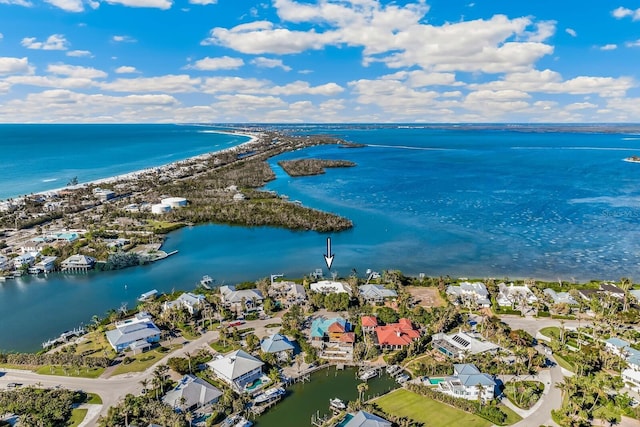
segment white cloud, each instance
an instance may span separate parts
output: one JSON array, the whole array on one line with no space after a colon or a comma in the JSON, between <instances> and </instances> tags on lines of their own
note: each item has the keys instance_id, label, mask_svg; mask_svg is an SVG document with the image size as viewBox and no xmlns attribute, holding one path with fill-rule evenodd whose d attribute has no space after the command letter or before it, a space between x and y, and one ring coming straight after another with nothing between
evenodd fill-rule
<instances>
[{"instance_id":1,"label":"white cloud","mask_svg":"<svg viewBox=\"0 0 640 427\"><path fill-rule=\"evenodd\" d=\"M189 3L192 4L203 5L207 5L216 4L217 2L217 0L189 0Z\"/></svg>"},{"instance_id":2,"label":"white cloud","mask_svg":"<svg viewBox=\"0 0 640 427\"><path fill-rule=\"evenodd\" d=\"M92 55L93 54L89 51L85 50L71 50L66 53L67 56L74 57L91 57Z\"/></svg>"},{"instance_id":3,"label":"white cloud","mask_svg":"<svg viewBox=\"0 0 640 427\"><path fill-rule=\"evenodd\" d=\"M107 73L103 71L94 68L64 64L50 64L47 68L48 72L53 74L60 75L77 78L83 78L90 79L103 78L107 77Z\"/></svg>"},{"instance_id":4,"label":"white cloud","mask_svg":"<svg viewBox=\"0 0 640 427\"><path fill-rule=\"evenodd\" d=\"M0 4L17 5L25 7L32 7L33 5L34 4L27 0L0 0Z\"/></svg>"},{"instance_id":5,"label":"white cloud","mask_svg":"<svg viewBox=\"0 0 640 427\"><path fill-rule=\"evenodd\" d=\"M568 34L573 37L577 37L577 33L574 29L570 28L566 28L565 31Z\"/></svg>"},{"instance_id":6,"label":"white cloud","mask_svg":"<svg viewBox=\"0 0 640 427\"><path fill-rule=\"evenodd\" d=\"M171 0L105 0L110 4L119 4L124 6L140 8L156 8L165 10L170 9L173 3Z\"/></svg>"},{"instance_id":7,"label":"white cloud","mask_svg":"<svg viewBox=\"0 0 640 427\"><path fill-rule=\"evenodd\" d=\"M236 93L258 93L264 91L271 83L266 80L261 80L253 78L229 77L212 77L204 80L201 90L210 94L231 92Z\"/></svg>"},{"instance_id":8,"label":"white cloud","mask_svg":"<svg viewBox=\"0 0 640 427\"><path fill-rule=\"evenodd\" d=\"M4 36L1 32L0 34L0 39L1 41L4 37Z\"/></svg>"},{"instance_id":9,"label":"white cloud","mask_svg":"<svg viewBox=\"0 0 640 427\"><path fill-rule=\"evenodd\" d=\"M196 91L195 87L202 81L198 78L192 78L187 75L167 75L155 77L142 77L126 79L117 79L114 81L100 84L101 89L117 92L129 92L133 93L148 92L186 93Z\"/></svg>"},{"instance_id":10,"label":"white cloud","mask_svg":"<svg viewBox=\"0 0 640 427\"><path fill-rule=\"evenodd\" d=\"M608 44L601 46L599 49L604 51L613 50L617 49L617 45L615 44Z\"/></svg>"},{"instance_id":11,"label":"white cloud","mask_svg":"<svg viewBox=\"0 0 640 427\"><path fill-rule=\"evenodd\" d=\"M84 89L96 86L96 83L91 78L79 77L71 77L45 76L30 75L26 76L11 76L6 78L6 81L12 84L17 85L17 84L31 86L61 89L61 88L68 89Z\"/></svg>"},{"instance_id":12,"label":"white cloud","mask_svg":"<svg viewBox=\"0 0 640 427\"><path fill-rule=\"evenodd\" d=\"M282 95L286 96L307 94L308 95L313 95L334 96L344 91L344 88L335 83L329 83L317 86L311 86L308 82L297 81L281 86L277 86L264 90L264 93L276 95Z\"/></svg>"},{"instance_id":13,"label":"white cloud","mask_svg":"<svg viewBox=\"0 0 640 427\"><path fill-rule=\"evenodd\" d=\"M30 66L27 57L20 58L8 57L0 57L0 74L28 74L33 72L33 67Z\"/></svg>"},{"instance_id":14,"label":"white cloud","mask_svg":"<svg viewBox=\"0 0 640 427\"><path fill-rule=\"evenodd\" d=\"M68 50L69 43L66 39L64 35L60 34L54 34L49 36L46 41L42 42L36 41L36 38L32 37L22 38L21 45L29 49L54 50Z\"/></svg>"},{"instance_id":15,"label":"white cloud","mask_svg":"<svg viewBox=\"0 0 640 427\"><path fill-rule=\"evenodd\" d=\"M83 1L81 0L44 0L48 3L52 5L68 12L81 12L84 10Z\"/></svg>"},{"instance_id":16,"label":"white cloud","mask_svg":"<svg viewBox=\"0 0 640 427\"><path fill-rule=\"evenodd\" d=\"M618 7L612 11L612 16L618 19L622 19L626 17L632 17L632 20L635 21L640 20L640 8L634 10L623 7Z\"/></svg>"},{"instance_id":17,"label":"white cloud","mask_svg":"<svg viewBox=\"0 0 640 427\"><path fill-rule=\"evenodd\" d=\"M638 40L626 42L625 45L627 47L640 47L640 39L638 39Z\"/></svg>"},{"instance_id":18,"label":"white cloud","mask_svg":"<svg viewBox=\"0 0 640 427\"><path fill-rule=\"evenodd\" d=\"M138 73L138 71L135 67L131 66L121 66L115 69L115 73L120 74Z\"/></svg>"},{"instance_id":19,"label":"white cloud","mask_svg":"<svg viewBox=\"0 0 640 427\"><path fill-rule=\"evenodd\" d=\"M587 102L581 102L579 103L573 103L566 106L565 109L571 111L576 110L580 110L597 108L598 106L595 104Z\"/></svg>"},{"instance_id":20,"label":"white cloud","mask_svg":"<svg viewBox=\"0 0 640 427\"><path fill-rule=\"evenodd\" d=\"M291 71L291 67L284 65L283 61L279 59L275 59L263 57L256 57L250 62L254 65L261 68L280 68L287 72Z\"/></svg>"},{"instance_id":21,"label":"white cloud","mask_svg":"<svg viewBox=\"0 0 640 427\"><path fill-rule=\"evenodd\" d=\"M234 58L227 56L214 58L206 57L197 61L193 64L188 65L186 68L193 69L211 71L223 69L236 69L241 67L244 65L244 61L240 58Z\"/></svg>"},{"instance_id":22,"label":"white cloud","mask_svg":"<svg viewBox=\"0 0 640 427\"><path fill-rule=\"evenodd\" d=\"M137 40L127 35L115 35L112 37L112 41L120 43L133 43L137 42Z\"/></svg>"}]
</instances>

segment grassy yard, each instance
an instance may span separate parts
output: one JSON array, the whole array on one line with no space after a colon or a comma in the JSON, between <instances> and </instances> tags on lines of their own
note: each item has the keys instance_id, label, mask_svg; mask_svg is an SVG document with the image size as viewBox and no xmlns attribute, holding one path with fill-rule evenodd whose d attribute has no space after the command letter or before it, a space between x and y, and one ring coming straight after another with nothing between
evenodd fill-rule
<instances>
[{"instance_id":1,"label":"grassy yard","mask_svg":"<svg viewBox=\"0 0 640 427\"><path fill-rule=\"evenodd\" d=\"M39 374L46 375L68 376L71 377L98 378L104 372L104 368L71 367L71 366L46 365L38 368L35 372Z\"/></svg>"},{"instance_id":2,"label":"grassy yard","mask_svg":"<svg viewBox=\"0 0 640 427\"><path fill-rule=\"evenodd\" d=\"M520 416L508 407L502 404L497 405L501 411L502 410L507 416L507 420L506 418L504 425L508 426L516 423L522 420L522 417Z\"/></svg>"},{"instance_id":3,"label":"grassy yard","mask_svg":"<svg viewBox=\"0 0 640 427\"><path fill-rule=\"evenodd\" d=\"M121 362L113 371L112 375L117 375L135 372L141 372L150 367L168 354L180 347L179 345L175 345L168 349L162 347L156 348L146 352L129 357L134 360L128 363Z\"/></svg>"},{"instance_id":4,"label":"grassy yard","mask_svg":"<svg viewBox=\"0 0 640 427\"><path fill-rule=\"evenodd\" d=\"M549 338L552 338L559 339L560 333L560 328L556 327L545 327L540 330L540 333L545 336Z\"/></svg>"},{"instance_id":5,"label":"grassy yard","mask_svg":"<svg viewBox=\"0 0 640 427\"><path fill-rule=\"evenodd\" d=\"M556 353L553 356L559 365L563 368L569 371L574 372L575 369L572 363L567 360L563 357Z\"/></svg>"},{"instance_id":6,"label":"grassy yard","mask_svg":"<svg viewBox=\"0 0 640 427\"><path fill-rule=\"evenodd\" d=\"M104 331L100 330L91 332L83 336L80 343L75 346L75 354L85 355L99 357L107 357L111 358L115 357L115 353L111 346L107 340Z\"/></svg>"},{"instance_id":7,"label":"grassy yard","mask_svg":"<svg viewBox=\"0 0 640 427\"><path fill-rule=\"evenodd\" d=\"M454 427L458 426L473 427L488 427L493 424L489 421L479 417L451 407L447 405L440 403L404 389L400 389L378 398L374 402L386 413L392 415L403 417L407 417L431 427Z\"/></svg>"},{"instance_id":8,"label":"grassy yard","mask_svg":"<svg viewBox=\"0 0 640 427\"><path fill-rule=\"evenodd\" d=\"M240 348L240 346L239 345L234 343L232 339L228 339L225 344L224 346L223 344L220 340L213 342L210 344L211 348L215 350L219 353L220 353L224 354L235 350Z\"/></svg>"},{"instance_id":9,"label":"grassy yard","mask_svg":"<svg viewBox=\"0 0 640 427\"><path fill-rule=\"evenodd\" d=\"M88 409L81 408L77 408L72 410L72 414L70 419L67 425L71 427L75 427L79 426L86 416L88 411Z\"/></svg>"},{"instance_id":10,"label":"grassy yard","mask_svg":"<svg viewBox=\"0 0 640 427\"><path fill-rule=\"evenodd\" d=\"M102 404L103 402L100 396L94 393L87 393L87 398L85 402L83 403L94 404Z\"/></svg>"}]
</instances>

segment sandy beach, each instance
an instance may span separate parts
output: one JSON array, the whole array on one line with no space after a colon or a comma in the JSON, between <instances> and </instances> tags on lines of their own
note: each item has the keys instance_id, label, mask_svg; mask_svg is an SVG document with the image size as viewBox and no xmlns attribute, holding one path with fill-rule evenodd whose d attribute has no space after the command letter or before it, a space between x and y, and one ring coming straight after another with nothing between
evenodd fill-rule
<instances>
[{"instance_id":1,"label":"sandy beach","mask_svg":"<svg viewBox=\"0 0 640 427\"><path fill-rule=\"evenodd\" d=\"M166 169L171 168L182 163L208 159L218 154L235 151L258 140L261 134L257 132L256 133L238 132L214 130L204 130L203 133L213 133L246 136L249 140L231 148L226 148L221 150L209 152L153 167L134 171L126 173L79 183L76 185L70 185L35 193L49 197L54 195L64 190L71 190L78 189L93 185L111 184L124 181L131 181L150 173L161 172Z\"/></svg>"}]
</instances>

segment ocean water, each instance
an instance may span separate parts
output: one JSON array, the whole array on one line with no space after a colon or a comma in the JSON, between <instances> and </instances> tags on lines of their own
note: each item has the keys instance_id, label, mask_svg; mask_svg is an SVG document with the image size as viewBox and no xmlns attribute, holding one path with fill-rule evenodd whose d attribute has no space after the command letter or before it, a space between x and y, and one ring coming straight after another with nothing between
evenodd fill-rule
<instances>
[{"instance_id":1,"label":"ocean water","mask_svg":"<svg viewBox=\"0 0 640 427\"><path fill-rule=\"evenodd\" d=\"M531 278L570 281L598 279L640 278L640 164L622 161L628 156L640 154L640 137L628 128L574 130L562 127L550 129L497 127L489 128L381 127L328 126L292 129L301 133L329 133L367 146L361 148L315 147L281 155L270 160L278 178L266 186L306 205L350 217L355 225L352 230L331 234L335 257L332 272L346 276L355 269L362 277L366 270L399 269L408 274L449 275L456 277ZM163 291L192 288L202 275L209 274L221 285L280 274L295 278L324 266L327 234L291 231L267 227L253 228L207 225L181 229L169 235L164 248L180 253L154 265L113 272L71 276L53 274L46 278L23 278L0 285L0 349L34 350L41 342L124 303L133 306L138 295L153 288ZM329 170L322 176L289 178L276 163L281 159L313 157L353 160L357 167ZM174 145L175 156L181 156L182 145Z\"/></svg>"},{"instance_id":2,"label":"ocean water","mask_svg":"<svg viewBox=\"0 0 640 427\"><path fill-rule=\"evenodd\" d=\"M76 125L28 125L0 124L0 200L31 193L65 187L74 176L81 183L166 164L201 154L234 146L246 141L245 136L212 133L210 127L173 125L106 125L98 124Z\"/></svg>"}]
</instances>

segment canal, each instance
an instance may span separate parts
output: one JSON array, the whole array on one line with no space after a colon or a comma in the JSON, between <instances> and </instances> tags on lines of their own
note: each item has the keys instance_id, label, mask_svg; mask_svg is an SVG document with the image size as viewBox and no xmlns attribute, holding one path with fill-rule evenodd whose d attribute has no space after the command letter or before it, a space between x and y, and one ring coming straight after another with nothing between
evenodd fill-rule
<instances>
[{"instance_id":1,"label":"canal","mask_svg":"<svg viewBox=\"0 0 640 427\"><path fill-rule=\"evenodd\" d=\"M283 400L264 414L256 419L255 423L256 427L294 427L311 426L311 418L315 413L321 416L330 415L329 400L337 397L345 402L357 400L358 396L357 385L363 382L356 377L357 368L346 368L342 370L336 370L334 366L312 373L310 382L298 383L287 388L287 394ZM369 389L364 393L365 400L385 393L398 387L397 383L383 371L382 375L368 380Z\"/></svg>"}]
</instances>

